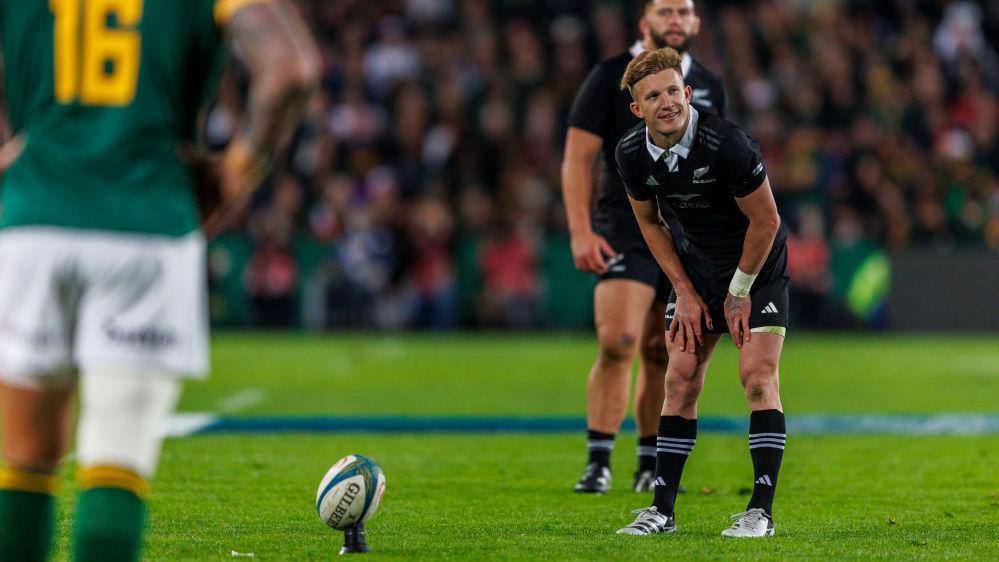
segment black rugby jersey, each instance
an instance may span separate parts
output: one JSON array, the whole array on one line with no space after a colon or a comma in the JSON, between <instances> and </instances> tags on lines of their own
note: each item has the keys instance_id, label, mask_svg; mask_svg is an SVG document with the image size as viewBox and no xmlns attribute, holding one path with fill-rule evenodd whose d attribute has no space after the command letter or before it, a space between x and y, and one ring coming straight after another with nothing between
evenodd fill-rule
<instances>
[{"instance_id":1,"label":"black rugby jersey","mask_svg":"<svg viewBox=\"0 0 999 562\"><path fill-rule=\"evenodd\" d=\"M582 129L601 137L603 142L602 149L605 165L600 184L596 209L593 216L594 228L603 233L615 232L630 233L641 236L624 189L615 170L614 149L622 135L641 121L630 112L629 106L633 99L628 91L620 89L620 83L628 63L634 58L633 51L629 50L598 63L589 74L577 94L568 116L568 126ZM692 58L685 81L693 89L692 102L702 113L715 112L724 116L726 100L721 80Z\"/></svg>"},{"instance_id":2,"label":"black rugby jersey","mask_svg":"<svg viewBox=\"0 0 999 562\"><path fill-rule=\"evenodd\" d=\"M618 171L631 197L644 201L655 197L662 212L673 211L683 230L683 241L678 250L686 256L706 259L720 266L727 267L737 264L742 254L744 240L749 221L736 204L735 198L747 196L761 186L766 176L759 146L735 125L714 114L700 113L692 145L686 158L678 158L676 171L670 173L667 162L668 151L655 161L646 146L646 127L644 122L630 130L617 145L616 156ZM786 243L786 235L781 224L771 249L771 256Z\"/></svg>"}]
</instances>

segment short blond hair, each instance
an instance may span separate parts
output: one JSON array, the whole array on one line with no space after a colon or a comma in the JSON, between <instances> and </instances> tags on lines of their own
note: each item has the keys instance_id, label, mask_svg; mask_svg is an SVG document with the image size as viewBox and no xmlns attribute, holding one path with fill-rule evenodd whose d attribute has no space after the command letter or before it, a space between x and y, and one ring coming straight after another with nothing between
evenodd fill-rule
<instances>
[{"instance_id":1,"label":"short blond hair","mask_svg":"<svg viewBox=\"0 0 999 562\"><path fill-rule=\"evenodd\" d=\"M620 84L621 89L628 89L634 99L635 95L633 88L635 84L650 75L671 69L675 70L682 78L681 55L670 46L655 50L642 52L629 63L625 71Z\"/></svg>"}]
</instances>

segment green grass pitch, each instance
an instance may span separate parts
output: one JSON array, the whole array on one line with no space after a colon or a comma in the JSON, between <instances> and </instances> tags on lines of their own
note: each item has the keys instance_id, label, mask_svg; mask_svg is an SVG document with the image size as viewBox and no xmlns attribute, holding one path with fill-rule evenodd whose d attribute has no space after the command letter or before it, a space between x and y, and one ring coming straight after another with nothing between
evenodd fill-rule
<instances>
[{"instance_id":1,"label":"green grass pitch","mask_svg":"<svg viewBox=\"0 0 999 562\"><path fill-rule=\"evenodd\" d=\"M584 465L584 436L580 433L554 434L211 434L168 440L152 496L146 560L240 560L232 553L253 554L253 560L328 560L334 558L342 537L321 524L313 508L316 486L329 465L345 454L358 451L378 459L389 479L384 504L368 525L369 559L646 560L671 558L727 560L792 559L999 559L999 436L900 436L790 435L775 508L776 538L743 542L720 539L730 514L743 510L752 476L745 436L702 433L685 471L684 483L691 491L678 499L678 534L671 537L621 537L613 531L632 520L629 510L646 506L650 498L626 490L634 467L634 435L621 435L614 454L614 491L602 497L578 496L569 490ZM595 351L591 336L320 337L316 336L230 334L214 338L212 379L188 385L181 409L237 415L582 415L584 406L583 384ZM787 413L910 413L999 411L999 341L990 337L792 335L787 342L780 374ZM745 412L731 344L723 341L708 374L701 415L738 415ZM67 474L58 558L65 558L73 489Z\"/></svg>"}]
</instances>

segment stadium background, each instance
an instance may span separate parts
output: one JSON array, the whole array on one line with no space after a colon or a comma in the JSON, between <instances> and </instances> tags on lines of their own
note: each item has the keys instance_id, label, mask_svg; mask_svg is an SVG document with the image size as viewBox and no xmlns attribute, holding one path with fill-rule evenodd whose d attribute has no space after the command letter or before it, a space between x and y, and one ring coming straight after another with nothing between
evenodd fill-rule
<instances>
[{"instance_id":1,"label":"stadium background","mask_svg":"<svg viewBox=\"0 0 999 562\"><path fill-rule=\"evenodd\" d=\"M634 425L627 421L614 452L615 488L600 498L570 493L585 459L584 379L597 349L592 333L368 334L349 329L590 329L592 278L573 270L558 189L565 116L576 89L593 63L633 42L634 2L412 0L392 2L318 0L301 4L321 40L326 71L322 90L287 153L240 223L211 244L212 319L221 327L299 327L332 330L326 334L217 330L212 339L212 377L186 386L153 488L146 560L329 560L341 542L314 514L315 487L328 467L348 452L375 457L389 476L386 500L367 532L376 555L383 559L646 560L672 558L730 560L999 559L999 492L994 467L999 465L999 361L995 335L795 333L781 357L781 392L788 408L789 452L782 469L777 537L766 542L722 542L717 535L748 495L745 398L735 378L736 350L720 344L698 408L703 430L685 475L681 535L659 541L623 541L615 533L647 499L626 489L634 461ZM795 328L892 328L903 311L927 315L925 294L944 293L947 306L965 317L978 313L995 330L994 284L999 246L997 2L700 1L702 29L694 54L725 79L734 119L761 141L790 236ZM238 125L245 86L238 70L227 77L205 125L211 144L221 146ZM65 459L55 560L67 560L75 490L72 453ZM990 298L975 302L939 283L987 288Z\"/></svg>"},{"instance_id":2,"label":"stadium background","mask_svg":"<svg viewBox=\"0 0 999 562\"><path fill-rule=\"evenodd\" d=\"M578 87L595 61L626 49L634 40L638 1L410 0L299 2L322 42L324 83L289 151L240 224L213 243L210 255L212 318L218 326L395 329L463 329L586 328L592 324L591 276L574 271L560 194L560 167L567 111ZM724 79L733 118L761 143L782 215L789 229L793 327L845 329L892 327L889 303L892 263L922 249L916 265L959 250L967 267L995 259L999 246L999 60L996 50L999 2L896 1L870 2L699 2L702 27L693 54ZM210 143L222 146L239 122L244 82L237 71L228 75L206 124ZM936 284L928 278L916 290Z\"/></svg>"}]
</instances>

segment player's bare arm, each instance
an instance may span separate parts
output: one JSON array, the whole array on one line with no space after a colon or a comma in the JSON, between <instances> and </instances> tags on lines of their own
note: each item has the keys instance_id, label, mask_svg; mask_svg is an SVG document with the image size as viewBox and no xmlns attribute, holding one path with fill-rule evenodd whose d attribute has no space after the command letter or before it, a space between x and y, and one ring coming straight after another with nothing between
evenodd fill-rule
<instances>
[{"instance_id":1,"label":"player's bare arm","mask_svg":"<svg viewBox=\"0 0 999 562\"><path fill-rule=\"evenodd\" d=\"M0 177L2 177L4 172L16 161L23 149L23 138L19 135L9 139L11 133L8 125L2 133L4 138L9 140L4 141L0 147ZM0 78L0 84L3 83L2 78ZM3 51L0 51L1 56Z\"/></svg>"},{"instance_id":2,"label":"player's bare arm","mask_svg":"<svg viewBox=\"0 0 999 562\"><path fill-rule=\"evenodd\" d=\"M761 269L770 251L781 222L768 178L764 178L761 186L747 196L735 199L742 213L749 219L749 223L736 276L746 275L755 276ZM747 292L730 290L724 304L724 311L729 330L737 348L741 348L744 342L750 341L749 319L751 302Z\"/></svg>"},{"instance_id":3,"label":"player's bare arm","mask_svg":"<svg viewBox=\"0 0 999 562\"><path fill-rule=\"evenodd\" d=\"M696 345L704 344L700 321L703 317L709 328L713 330L713 324L706 304L694 288L682 265L669 229L661 223L658 205L654 199L643 201L629 198L638 223L650 250L658 263L672 283L677 296L673 321L669 327L669 341L678 347L682 352L695 353Z\"/></svg>"},{"instance_id":4,"label":"player's bare arm","mask_svg":"<svg viewBox=\"0 0 999 562\"><path fill-rule=\"evenodd\" d=\"M604 237L597 234L592 230L591 217L593 190L593 168L603 144L601 137L577 127L570 127L567 134L565 153L562 165L562 192L570 232L572 253L575 267L581 271L602 274L607 270L605 257L611 257L616 253Z\"/></svg>"},{"instance_id":5,"label":"player's bare arm","mask_svg":"<svg viewBox=\"0 0 999 562\"><path fill-rule=\"evenodd\" d=\"M0 178L6 171L17 159L20 155L23 149L23 138L19 135L3 143L2 147L0 147Z\"/></svg>"},{"instance_id":6,"label":"player's bare arm","mask_svg":"<svg viewBox=\"0 0 999 562\"><path fill-rule=\"evenodd\" d=\"M236 12L229 21L226 32L234 54L250 71L252 84L242 130L229 146L223 159L222 174L223 197L227 200L237 199L256 186L266 173L271 151L280 141L292 131L304 111L310 95L317 88L320 72L318 50L305 24L297 13L283 0L273 0L248 5Z\"/></svg>"}]
</instances>

